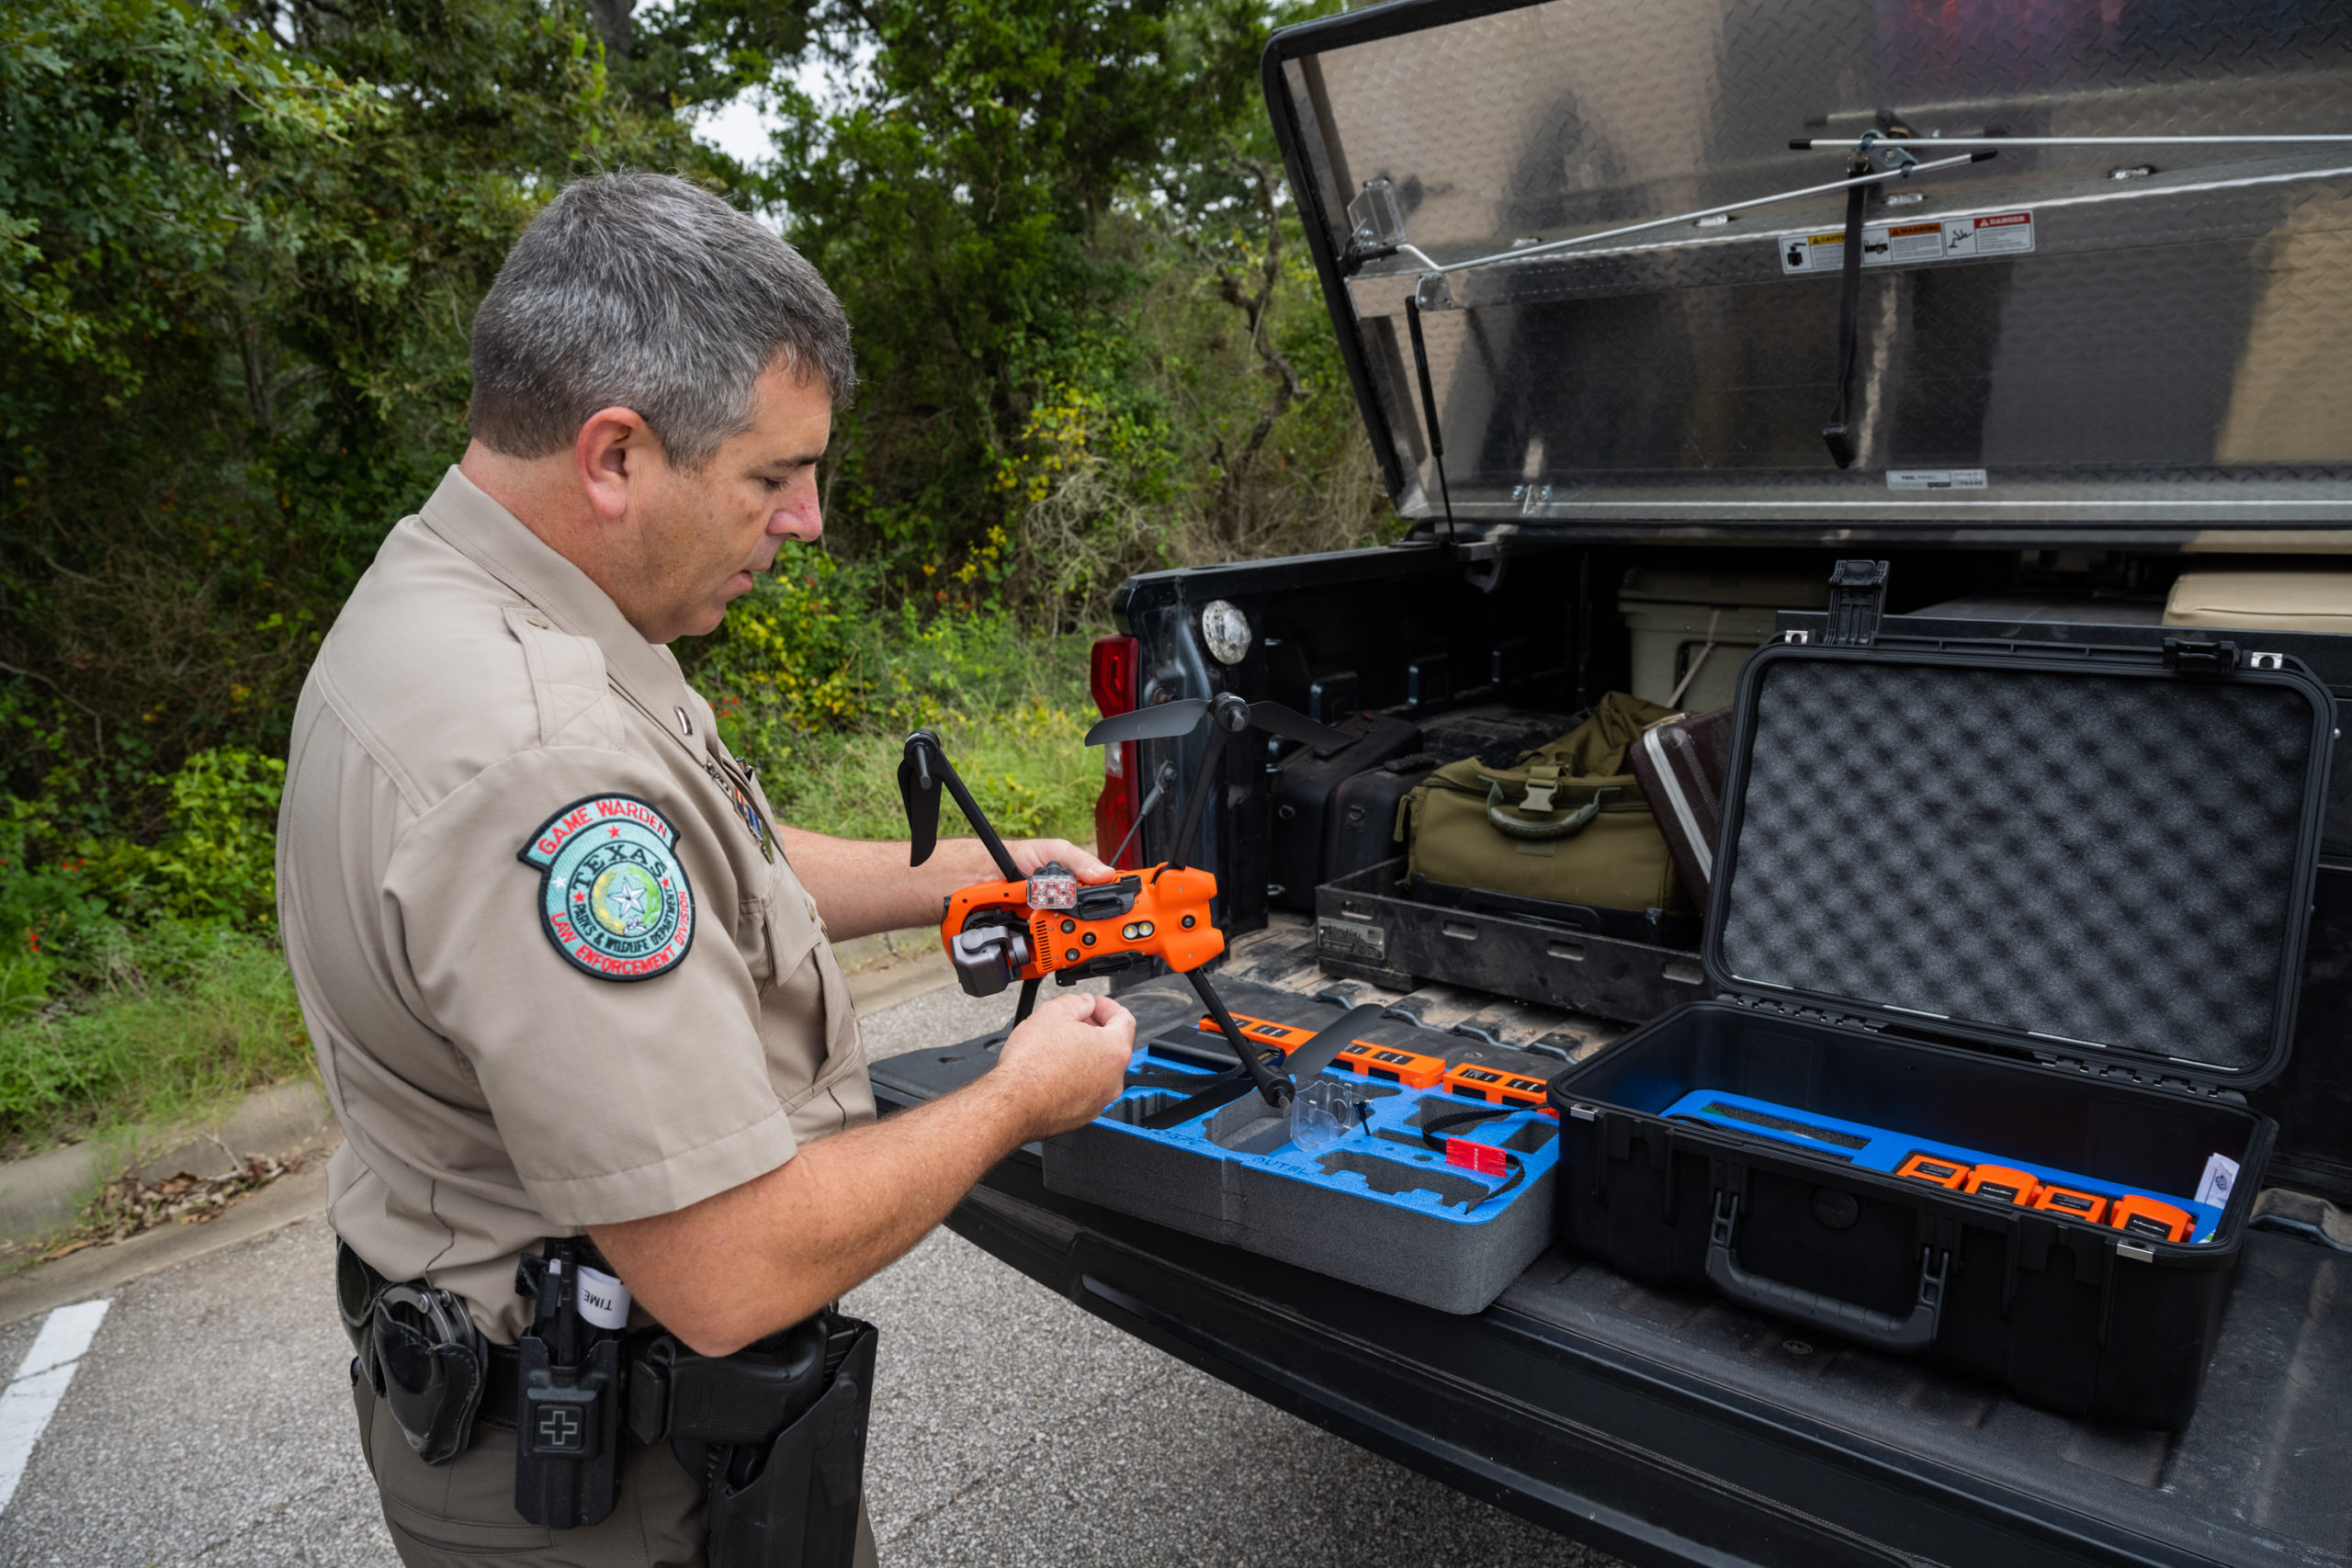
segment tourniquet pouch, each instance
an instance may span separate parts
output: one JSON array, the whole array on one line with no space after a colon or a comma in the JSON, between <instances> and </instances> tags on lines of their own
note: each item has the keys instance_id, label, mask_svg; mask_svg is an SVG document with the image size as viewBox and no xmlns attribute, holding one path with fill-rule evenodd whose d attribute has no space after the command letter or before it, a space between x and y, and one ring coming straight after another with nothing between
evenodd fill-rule
<instances>
[{"instance_id":1,"label":"tourniquet pouch","mask_svg":"<svg viewBox=\"0 0 2352 1568\"><path fill-rule=\"evenodd\" d=\"M853 1561L876 1360L877 1332L871 1325L833 1313L831 1316L827 1376L822 1393L763 1447L739 1449L722 1459L708 1495L707 1561L710 1568L848 1568Z\"/></svg>"},{"instance_id":2,"label":"tourniquet pouch","mask_svg":"<svg viewBox=\"0 0 2352 1568\"><path fill-rule=\"evenodd\" d=\"M2243 1096L2281 1071L2290 1046L2326 786L2334 706L2325 688L2292 660L2199 638L2157 649L2045 649L1877 637L1874 613L1838 645L1770 644L1744 670L1701 957L1712 998L1668 1012L1554 1078L1548 1092L1562 1129L1558 1221L1563 1241L1635 1279L1708 1290L1829 1339L1926 1358L2067 1416L2177 1429L2193 1414L2276 1130Z\"/></svg>"},{"instance_id":3,"label":"tourniquet pouch","mask_svg":"<svg viewBox=\"0 0 2352 1568\"><path fill-rule=\"evenodd\" d=\"M1475 757L1437 769L1400 806L1396 835L1408 842L1408 874L1417 888L1434 884L1436 901L1451 901L1447 890L1474 890L1553 904L1686 916L1696 907L1682 886L1667 842L1626 758L1646 726L1673 716L1673 711L1620 692L1605 695L1584 722L1558 739L1521 755L1512 768L1498 769Z\"/></svg>"}]
</instances>

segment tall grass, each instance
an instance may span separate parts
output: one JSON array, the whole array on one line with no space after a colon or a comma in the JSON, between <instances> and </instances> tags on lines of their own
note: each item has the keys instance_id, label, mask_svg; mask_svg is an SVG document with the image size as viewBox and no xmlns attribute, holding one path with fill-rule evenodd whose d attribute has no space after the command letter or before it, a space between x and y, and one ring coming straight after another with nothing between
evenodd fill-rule
<instances>
[{"instance_id":1,"label":"tall grass","mask_svg":"<svg viewBox=\"0 0 2352 1568\"><path fill-rule=\"evenodd\" d=\"M224 928L199 933L176 933L165 942L180 951L153 956L155 972L64 998L0 1025L0 1149L13 1155L140 1122L204 1117L220 1111L249 1090L311 1072L311 1055L289 975L274 942Z\"/></svg>"}]
</instances>

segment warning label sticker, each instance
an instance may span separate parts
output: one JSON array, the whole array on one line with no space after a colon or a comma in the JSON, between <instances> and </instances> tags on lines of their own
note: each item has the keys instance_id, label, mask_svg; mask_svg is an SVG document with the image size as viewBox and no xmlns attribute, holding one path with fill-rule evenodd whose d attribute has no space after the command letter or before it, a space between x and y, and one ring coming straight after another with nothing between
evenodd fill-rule
<instances>
[{"instance_id":1,"label":"warning label sticker","mask_svg":"<svg viewBox=\"0 0 2352 1568\"><path fill-rule=\"evenodd\" d=\"M1868 267L2025 254L2035 250L2033 213L2029 209L1998 214L1866 225L1862 233L1862 265ZM1837 272L1842 268L1845 234L1842 231L1805 231L1783 235L1779 243L1783 274Z\"/></svg>"},{"instance_id":2,"label":"warning label sticker","mask_svg":"<svg viewBox=\"0 0 2352 1568\"><path fill-rule=\"evenodd\" d=\"M1984 490L1988 488L1987 470L1981 468L1953 468L1950 469L1891 469L1886 472L1886 486L1891 491Z\"/></svg>"}]
</instances>

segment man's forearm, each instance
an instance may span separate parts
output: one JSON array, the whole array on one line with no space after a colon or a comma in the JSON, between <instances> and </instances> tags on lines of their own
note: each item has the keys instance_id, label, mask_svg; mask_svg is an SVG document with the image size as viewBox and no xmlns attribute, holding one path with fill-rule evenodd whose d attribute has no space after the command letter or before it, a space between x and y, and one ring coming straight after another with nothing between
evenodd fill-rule
<instances>
[{"instance_id":1,"label":"man's forearm","mask_svg":"<svg viewBox=\"0 0 2352 1568\"><path fill-rule=\"evenodd\" d=\"M778 835L795 871L817 904L831 939L839 942L880 931L938 924L944 897L962 887L1001 877L1001 873L977 839L943 840L931 858L922 867L910 867L908 842L845 840L786 827Z\"/></svg>"},{"instance_id":2,"label":"man's forearm","mask_svg":"<svg viewBox=\"0 0 2352 1568\"><path fill-rule=\"evenodd\" d=\"M987 1170L1028 1137L1028 1115L1017 1096L986 1077L965 1089L899 1115L807 1145L775 1171L673 1214L590 1229L591 1235L647 1310L690 1347L706 1355L724 1355L808 1316L904 1254L942 1220ZM716 1273L702 1265L714 1258L729 1261Z\"/></svg>"}]
</instances>

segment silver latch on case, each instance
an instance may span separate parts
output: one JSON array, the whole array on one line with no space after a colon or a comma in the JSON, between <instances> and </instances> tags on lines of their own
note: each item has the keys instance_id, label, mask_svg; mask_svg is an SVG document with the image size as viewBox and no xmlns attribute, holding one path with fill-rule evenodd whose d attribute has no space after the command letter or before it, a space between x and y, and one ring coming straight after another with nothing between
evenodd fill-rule
<instances>
[{"instance_id":1,"label":"silver latch on case","mask_svg":"<svg viewBox=\"0 0 2352 1568\"><path fill-rule=\"evenodd\" d=\"M1802 645L1810 643L1810 635L1808 631L1798 629L1788 631L1782 634L1782 641L1791 644Z\"/></svg>"},{"instance_id":2,"label":"silver latch on case","mask_svg":"<svg viewBox=\"0 0 2352 1568\"><path fill-rule=\"evenodd\" d=\"M2155 1256L2153 1247L2142 1243L2128 1241L2118 1241L2116 1251L2118 1258L2153 1263Z\"/></svg>"},{"instance_id":3,"label":"silver latch on case","mask_svg":"<svg viewBox=\"0 0 2352 1568\"><path fill-rule=\"evenodd\" d=\"M2284 656L2275 652L2254 651L2247 654L2247 660L2251 668L2257 670L2278 670L2283 668Z\"/></svg>"}]
</instances>

